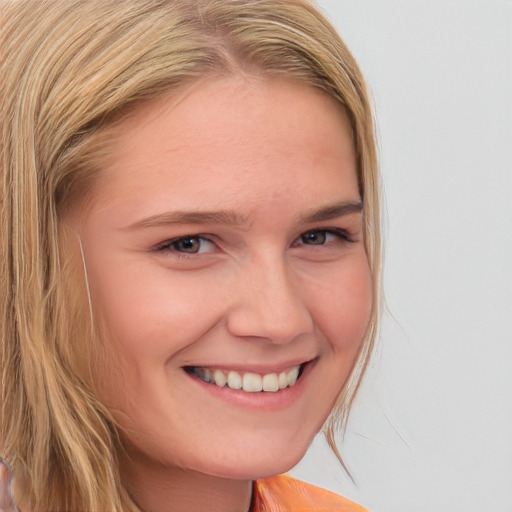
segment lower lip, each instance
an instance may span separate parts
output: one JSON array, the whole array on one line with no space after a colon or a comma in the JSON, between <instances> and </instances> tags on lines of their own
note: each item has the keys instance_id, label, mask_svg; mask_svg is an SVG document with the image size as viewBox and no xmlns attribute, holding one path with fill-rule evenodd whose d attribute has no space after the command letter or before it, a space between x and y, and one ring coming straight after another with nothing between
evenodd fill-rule
<instances>
[{"instance_id":1,"label":"lower lip","mask_svg":"<svg viewBox=\"0 0 512 512\"><path fill-rule=\"evenodd\" d=\"M228 387L220 387L214 384L205 382L196 376L185 372L190 379L203 390L218 399L235 406L251 409L256 409L264 411L276 411L285 409L298 400L306 388L309 377L317 361L316 359L305 364L301 375L297 381L293 386L274 392L245 392L241 390L234 390Z\"/></svg>"}]
</instances>

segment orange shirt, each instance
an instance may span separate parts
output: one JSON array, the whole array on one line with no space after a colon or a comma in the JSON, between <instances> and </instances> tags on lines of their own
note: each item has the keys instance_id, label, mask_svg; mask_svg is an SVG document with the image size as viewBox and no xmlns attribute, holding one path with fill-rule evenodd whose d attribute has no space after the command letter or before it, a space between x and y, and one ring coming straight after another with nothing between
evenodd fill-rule
<instances>
[{"instance_id":1,"label":"orange shirt","mask_svg":"<svg viewBox=\"0 0 512 512\"><path fill-rule=\"evenodd\" d=\"M252 512L368 512L363 507L331 492L294 479L286 475L280 475L275 477L254 481Z\"/></svg>"}]
</instances>

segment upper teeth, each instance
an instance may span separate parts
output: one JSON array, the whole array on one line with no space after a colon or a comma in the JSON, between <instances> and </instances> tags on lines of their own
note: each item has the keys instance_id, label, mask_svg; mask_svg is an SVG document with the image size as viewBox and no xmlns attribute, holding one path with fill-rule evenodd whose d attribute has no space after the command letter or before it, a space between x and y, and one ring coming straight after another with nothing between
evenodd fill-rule
<instances>
[{"instance_id":1,"label":"upper teeth","mask_svg":"<svg viewBox=\"0 0 512 512\"><path fill-rule=\"evenodd\" d=\"M296 366L288 370L278 373L260 374L248 372L242 373L235 371L225 371L218 369L214 369L199 367L192 368L191 372L206 382L214 384L220 387L227 387L237 390L242 390L246 392L275 392L295 384L298 378L300 370L300 366Z\"/></svg>"}]
</instances>

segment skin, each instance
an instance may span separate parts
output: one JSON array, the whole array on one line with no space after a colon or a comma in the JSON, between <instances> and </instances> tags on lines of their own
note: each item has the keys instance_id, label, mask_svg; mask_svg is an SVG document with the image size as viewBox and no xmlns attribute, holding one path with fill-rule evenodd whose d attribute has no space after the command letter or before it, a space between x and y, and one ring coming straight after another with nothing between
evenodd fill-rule
<instances>
[{"instance_id":1,"label":"skin","mask_svg":"<svg viewBox=\"0 0 512 512\"><path fill-rule=\"evenodd\" d=\"M123 477L131 494L146 512L193 510L242 512L249 509L252 480L286 471L300 460L331 410L353 366L368 323L372 298L370 273L363 243L362 216L349 124L342 108L322 93L290 80L238 77L202 81L183 95L165 96L139 108L117 126L103 174L90 192L87 211L74 211L68 218L81 240L93 307L110 359L108 368L96 368L95 387L121 426L126 449L122 457ZM311 360L295 388L273 394L234 392L203 383L186 372L183 367L194 366L266 372L290 367ZM183 212L216 212L214 218L175 218ZM323 211L322 218L311 218L312 212Z\"/></svg>"}]
</instances>

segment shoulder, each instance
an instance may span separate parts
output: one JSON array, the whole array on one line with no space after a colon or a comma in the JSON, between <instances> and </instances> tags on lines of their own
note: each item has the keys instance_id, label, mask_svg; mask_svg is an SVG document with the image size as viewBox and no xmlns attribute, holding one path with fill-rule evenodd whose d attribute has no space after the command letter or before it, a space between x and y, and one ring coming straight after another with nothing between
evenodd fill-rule
<instances>
[{"instance_id":1,"label":"shoulder","mask_svg":"<svg viewBox=\"0 0 512 512\"><path fill-rule=\"evenodd\" d=\"M286 475L280 475L275 477L258 480L254 483L253 512L288 512L292 510L296 512L368 512L364 508L342 497L323 489L294 479Z\"/></svg>"}]
</instances>

